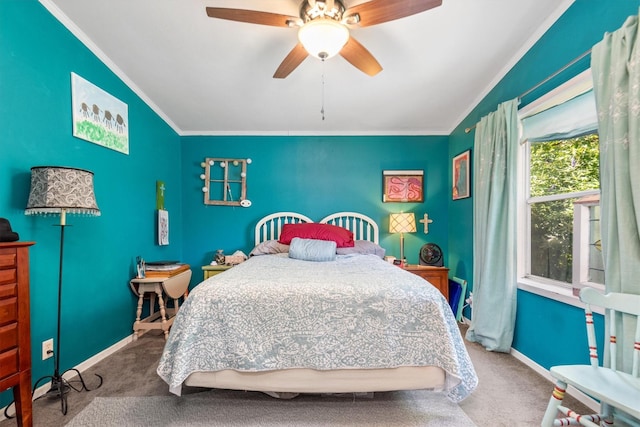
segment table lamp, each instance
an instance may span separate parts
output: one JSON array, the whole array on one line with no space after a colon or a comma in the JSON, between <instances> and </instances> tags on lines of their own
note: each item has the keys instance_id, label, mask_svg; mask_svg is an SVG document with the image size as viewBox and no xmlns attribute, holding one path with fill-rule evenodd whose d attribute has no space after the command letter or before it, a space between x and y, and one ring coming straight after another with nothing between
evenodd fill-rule
<instances>
[{"instance_id":1,"label":"table lamp","mask_svg":"<svg viewBox=\"0 0 640 427\"><path fill-rule=\"evenodd\" d=\"M404 233L416 232L416 226L415 215L412 213L396 213L390 215L390 222L389 229L390 233L400 233L400 259L403 265L405 265L404 248Z\"/></svg>"}]
</instances>

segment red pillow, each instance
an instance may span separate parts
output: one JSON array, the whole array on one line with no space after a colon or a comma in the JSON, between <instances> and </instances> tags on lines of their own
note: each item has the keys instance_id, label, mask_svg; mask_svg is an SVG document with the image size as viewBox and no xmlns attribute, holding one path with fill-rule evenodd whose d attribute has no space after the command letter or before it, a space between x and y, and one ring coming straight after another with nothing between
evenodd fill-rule
<instances>
[{"instance_id":1,"label":"red pillow","mask_svg":"<svg viewBox=\"0 0 640 427\"><path fill-rule=\"evenodd\" d=\"M314 223L298 223L296 224L287 224L283 225L279 240L279 243L289 245L291 241L294 237L331 241L336 242L337 247L354 247L354 240L352 232L344 228L330 224Z\"/></svg>"}]
</instances>

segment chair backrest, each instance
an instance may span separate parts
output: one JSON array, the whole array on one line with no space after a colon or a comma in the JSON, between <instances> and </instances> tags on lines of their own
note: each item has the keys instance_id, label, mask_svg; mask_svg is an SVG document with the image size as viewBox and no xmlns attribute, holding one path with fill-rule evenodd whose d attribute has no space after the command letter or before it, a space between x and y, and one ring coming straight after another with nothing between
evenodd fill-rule
<instances>
[{"instance_id":1,"label":"chair backrest","mask_svg":"<svg viewBox=\"0 0 640 427\"><path fill-rule=\"evenodd\" d=\"M605 339L605 352L609 352L610 368L616 371L617 357L617 343L616 318L624 314L631 317L631 322L635 324L635 332L633 341L632 366L631 374L637 378L639 377L640 363L640 295L617 293L602 294L592 288L583 288L580 293L580 299L586 304L585 311L591 365L598 366L598 356L597 347L593 322L592 305L599 306L605 308L605 313L609 320L608 343Z\"/></svg>"}]
</instances>

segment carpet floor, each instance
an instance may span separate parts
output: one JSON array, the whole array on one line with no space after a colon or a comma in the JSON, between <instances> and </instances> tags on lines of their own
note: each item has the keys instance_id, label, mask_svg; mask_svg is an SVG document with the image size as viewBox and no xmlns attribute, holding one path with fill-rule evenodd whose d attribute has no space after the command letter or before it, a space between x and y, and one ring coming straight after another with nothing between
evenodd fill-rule
<instances>
[{"instance_id":1,"label":"carpet floor","mask_svg":"<svg viewBox=\"0 0 640 427\"><path fill-rule=\"evenodd\" d=\"M219 390L192 394L181 397L173 396L138 397L97 397L69 423L68 427L147 426L247 426L262 427L273 426L294 427L339 426L402 427L406 426L471 427L475 425L456 403L449 401L443 394L424 391L410 391L377 393L373 396L331 395L304 395L291 400L274 399L261 393Z\"/></svg>"},{"instance_id":2,"label":"carpet floor","mask_svg":"<svg viewBox=\"0 0 640 427\"><path fill-rule=\"evenodd\" d=\"M83 419L74 419L86 408L93 407L85 425L111 425L112 408L119 404L106 405L118 401L130 402L131 410L126 416L128 420L117 425L134 425L131 417L143 410L147 399L172 398L167 385L155 372L164 346L164 337L151 331L93 366L82 373L92 392L71 392L68 397L68 414L62 415L59 400L43 397L35 401L33 407L34 427L59 427L73 421L75 426L82 425ZM521 427L539 426L554 385L509 354L490 352L475 343L465 342L479 378L478 388L466 399L459 404L459 408L478 426L507 427ZM259 393L213 391L192 387L185 387L182 392L185 397L192 394L200 399L208 398L207 403L216 405L215 400L220 396L228 407L216 406L215 412L209 416L207 425L217 426L218 414L232 412L227 422L243 417L246 400L270 401L272 405L292 407L305 401L305 395L289 401L277 400ZM567 405L580 413L591 413L583 405L568 396ZM385 399L397 399L399 395L375 393L373 402L382 404ZM409 417L401 423L397 417L395 425L411 425L413 412L406 410L402 414ZM3 420L0 415L0 427L16 427L16 419ZM319 416L299 425L315 426L324 419ZM426 403L408 404L417 413L424 410ZM334 425L354 425L356 419L352 418L341 424L337 420ZM350 414L343 406L351 402L352 397L339 404L342 412ZM186 425L183 420L169 424L159 422L154 425ZM104 378L103 385L97 389L97 374ZM387 413L383 412L373 420L383 422ZM334 401L323 398L323 405L331 406ZM105 401L105 413L99 410L100 401ZM246 425L250 420L244 418L235 425ZM460 325L463 337L467 326ZM271 426L280 425L275 421L269 421ZM153 425L144 420L139 425ZM396 408L404 404L395 401ZM397 415L396 409L386 409ZM165 409L168 405L156 405ZM180 409L174 409L168 412L174 413ZM265 423L274 418L265 418ZM451 403L443 399L444 404Z\"/></svg>"}]
</instances>

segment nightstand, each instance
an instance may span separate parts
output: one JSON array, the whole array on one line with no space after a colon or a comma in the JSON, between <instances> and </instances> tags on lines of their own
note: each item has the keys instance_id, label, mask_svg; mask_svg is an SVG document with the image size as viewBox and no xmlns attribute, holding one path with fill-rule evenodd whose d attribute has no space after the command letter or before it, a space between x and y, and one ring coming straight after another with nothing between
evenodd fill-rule
<instances>
[{"instance_id":1,"label":"nightstand","mask_svg":"<svg viewBox=\"0 0 640 427\"><path fill-rule=\"evenodd\" d=\"M233 267L232 265L220 265L214 264L216 265L210 265L202 266L203 274L203 280L205 280L211 277L221 273Z\"/></svg>"},{"instance_id":2,"label":"nightstand","mask_svg":"<svg viewBox=\"0 0 640 427\"><path fill-rule=\"evenodd\" d=\"M149 330L154 329L162 330L166 341L168 337L170 328L179 309L179 298L185 295L189 284L192 272L188 269L170 277L158 277L134 278L130 280L130 286L135 295L138 296L138 301L136 315L136 319L133 325L134 337L135 341L143 334ZM141 319L144 298L145 294L149 294L150 299L149 304L149 313L148 317ZM173 299L173 308L166 307L165 301L169 299ZM155 311L156 298L157 298L159 311Z\"/></svg>"},{"instance_id":3,"label":"nightstand","mask_svg":"<svg viewBox=\"0 0 640 427\"><path fill-rule=\"evenodd\" d=\"M449 299L448 273L449 269L445 267L441 267L417 265L406 265L404 269L423 278L428 281L434 286L439 289L448 301Z\"/></svg>"}]
</instances>

